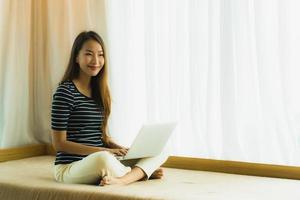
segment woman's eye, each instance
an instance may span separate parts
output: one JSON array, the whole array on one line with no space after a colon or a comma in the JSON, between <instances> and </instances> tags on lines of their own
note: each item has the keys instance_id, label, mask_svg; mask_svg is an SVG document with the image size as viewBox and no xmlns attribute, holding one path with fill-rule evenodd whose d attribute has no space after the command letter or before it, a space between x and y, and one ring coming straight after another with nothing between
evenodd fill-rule
<instances>
[{"instance_id":1,"label":"woman's eye","mask_svg":"<svg viewBox=\"0 0 300 200\"><path fill-rule=\"evenodd\" d=\"M84 55L93 55L91 53L87 53Z\"/></svg>"},{"instance_id":2,"label":"woman's eye","mask_svg":"<svg viewBox=\"0 0 300 200\"><path fill-rule=\"evenodd\" d=\"M103 56L101 57L105 56L102 54L97 55L100 57Z\"/></svg>"}]
</instances>

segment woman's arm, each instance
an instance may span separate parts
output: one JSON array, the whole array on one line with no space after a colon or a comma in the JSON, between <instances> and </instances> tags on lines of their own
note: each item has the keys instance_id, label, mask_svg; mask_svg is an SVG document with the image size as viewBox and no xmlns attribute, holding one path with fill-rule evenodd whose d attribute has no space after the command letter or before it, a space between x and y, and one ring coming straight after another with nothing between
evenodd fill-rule
<instances>
[{"instance_id":1,"label":"woman's arm","mask_svg":"<svg viewBox=\"0 0 300 200\"><path fill-rule=\"evenodd\" d=\"M61 151L66 152L71 154L88 155L96 152L103 151L107 151L111 153L116 155L121 156L125 155L127 152L127 150L123 150L125 149L114 147L116 148L108 147L110 148L98 147L89 146L81 144L75 142L67 141L66 138L66 131L57 131L53 130L53 135L52 133L53 139L53 144L56 150L57 151Z\"/></svg>"},{"instance_id":2,"label":"woman's arm","mask_svg":"<svg viewBox=\"0 0 300 200\"><path fill-rule=\"evenodd\" d=\"M113 141L114 140L110 137L107 137L108 142L107 140L106 145L110 148L125 149L128 151L129 148L122 146Z\"/></svg>"}]
</instances>

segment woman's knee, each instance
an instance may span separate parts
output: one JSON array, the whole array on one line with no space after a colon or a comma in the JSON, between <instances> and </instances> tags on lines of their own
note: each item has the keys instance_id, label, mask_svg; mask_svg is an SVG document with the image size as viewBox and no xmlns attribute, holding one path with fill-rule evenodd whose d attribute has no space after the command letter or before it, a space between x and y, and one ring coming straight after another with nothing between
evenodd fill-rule
<instances>
[{"instance_id":1,"label":"woman's knee","mask_svg":"<svg viewBox=\"0 0 300 200\"><path fill-rule=\"evenodd\" d=\"M92 165L97 166L97 170L99 170L99 173L107 175L111 175L117 177L123 176L124 175L132 169L129 167L124 166L120 161L116 159L114 155L108 152L102 151L100 152L94 153L88 156L90 160L89 163Z\"/></svg>"},{"instance_id":2,"label":"woman's knee","mask_svg":"<svg viewBox=\"0 0 300 200\"><path fill-rule=\"evenodd\" d=\"M114 156L110 153L106 151L100 151L102 152L97 152L90 155L88 159L93 160L98 165L108 165L106 164L112 161L110 160L112 160Z\"/></svg>"}]
</instances>

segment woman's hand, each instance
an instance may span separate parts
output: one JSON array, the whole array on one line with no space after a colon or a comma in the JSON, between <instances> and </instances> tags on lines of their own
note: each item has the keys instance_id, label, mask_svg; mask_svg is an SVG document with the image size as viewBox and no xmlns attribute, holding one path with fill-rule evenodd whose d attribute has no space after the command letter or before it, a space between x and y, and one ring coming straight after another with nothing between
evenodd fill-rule
<instances>
[{"instance_id":1,"label":"woman's hand","mask_svg":"<svg viewBox=\"0 0 300 200\"><path fill-rule=\"evenodd\" d=\"M125 156L127 154L128 150L128 148L124 148L110 149L109 147L108 151L113 154L117 156Z\"/></svg>"},{"instance_id":2,"label":"woman's hand","mask_svg":"<svg viewBox=\"0 0 300 200\"><path fill-rule=\"evenodd\" d=\"M120 146L121 149L123 149L127 150L128 153L129 148L127 147Z\"/></svg>"}]
</instances>

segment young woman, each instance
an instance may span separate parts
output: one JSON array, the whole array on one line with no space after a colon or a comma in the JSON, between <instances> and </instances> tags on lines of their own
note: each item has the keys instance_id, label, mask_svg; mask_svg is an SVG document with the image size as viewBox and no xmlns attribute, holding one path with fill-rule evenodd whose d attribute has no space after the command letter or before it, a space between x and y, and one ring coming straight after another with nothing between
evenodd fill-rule
<instances>
[{"instance_id":1,"label":"young woman","mask_svg":"<svg viewBox=\"0 0 300 200\"><path fill-rule=\"evenodd\" d=\"M164 175L160 167L168 157L162 154L155 157L131 160L119 162L114 155L125 155L129 149L114 142L107 132L107 124L111 109L111 100L107 80L107 69L104 43L101 37L93 31L80 33L75 40L72 49L67 69L59 86L53 96L52 111L52 117L53 143L57 152L54 169L54 175L56 180L60 182L71 183L94 184L106 185L115 184L128 184L140 180L145 180L149 178L160 178Z\"/></svg>"}]
</instances>

